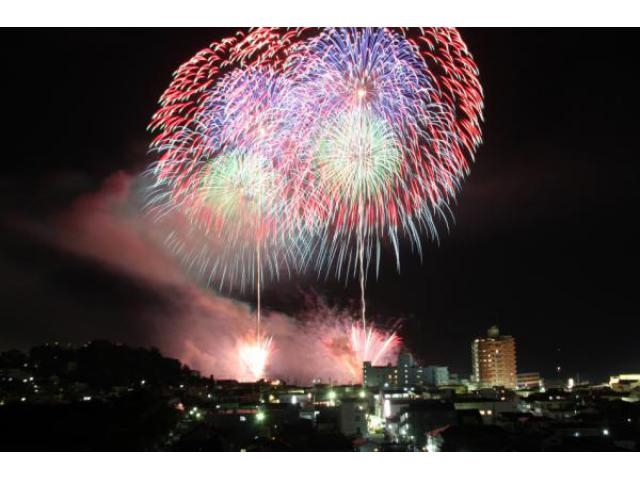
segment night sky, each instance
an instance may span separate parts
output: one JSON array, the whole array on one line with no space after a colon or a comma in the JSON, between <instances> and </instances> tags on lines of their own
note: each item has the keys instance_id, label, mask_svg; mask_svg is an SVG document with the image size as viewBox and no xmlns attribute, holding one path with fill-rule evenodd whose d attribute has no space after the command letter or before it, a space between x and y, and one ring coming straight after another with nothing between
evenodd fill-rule
<instances>
[{"instance_id":1,"label":"night sky","mask_svg":"<svg viewBox=\"0 0 640 480\"><path fill-rule=\"evenodd\" d=\"M536 371L551 377L559 361L566 376L581 375L597 380L621 371L640 371L637 230L639 165L637 143L638 81L635 72L637 30L617 29L462 29L462 34L478 64L485 93L484 141L454 210L456 222L448 234L443 228L439 245L427 242L422 262L404 247L401 274L397 273L389 255L378 280L368 282L368 310L373 315L405 319L400 332L408 346L424 364L443 364L467 376L470 369L470 342L493 324L516 338L519 372ZM97 337L147 345L163 334L162 326L145 321L154 310L172 309L172 292L82 253L87 246L64 229L70 218L90 220L96 192L111 191L142 171L151 159L145 152L151 137L145 128L174 69L199 49L235 29L24 29L3 29L1 50L3 132L0 220L3 234L0 240L0 350L27 347L48 340L79 342ZM303 292L312 289L333 303L347 306L358 297L357 285L301 278L269 285L264 300L271 309L294 314L301 307ZM105 245L130 256L132 250L105 234ZM165 270L148 271L144 248L134 256L150 277Z\"/></svg>"}]
</instances>

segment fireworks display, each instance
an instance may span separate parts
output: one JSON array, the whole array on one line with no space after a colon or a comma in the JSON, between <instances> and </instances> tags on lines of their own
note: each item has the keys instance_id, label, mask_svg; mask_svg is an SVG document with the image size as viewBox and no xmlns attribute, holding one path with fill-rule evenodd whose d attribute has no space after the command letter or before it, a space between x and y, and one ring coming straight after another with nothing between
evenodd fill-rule
<instances>
[{"instance_id":1,"label":"fireworks display","mask_svg":"<svg viewBox=\"0 0 640 480\"><path fill-rule=\"evenodd\" d=\"M191 267L218 288L253 288L259 297L256 342L241 347L240 357L256 375L263 372L272 341L260 332L260 291L265 279L310 269L322 274L359 278L361 289L361 325L350 325L352 350L358 352L358 360L377 360L375 352L397 342L395 335L381 336L366 324L365 281L370 268L377 271L384 249L392 249L399 270L400 241L405 238L419 254L422 236L437 237L437 222L450 216L448 205L459 190L481 139L482 92L475 63L455 28L351 28L297 29L260 28L239 32L199 52L177 70L149 127L156 135L151 147L159 157L150 170L153 182L146 206L159 222L168 215L181 215L187 227L169 234L167 244Z\"/></svg>"},{"instance_id":2,"label":"fireworks display","mask_svg":"<svg viewBox=\"0 0 640 480\"><path fill-rule=\"evenodd\" d=\"M369 361L374 365L389 364L396 360L401 341L395 330L395 325L385 329L372 325L362 325L349 311L331 308L321 301L316 300L307 304L307 310L302 316L309 338L318 337L317 343L321 345L324 356L336 366L335 370L343 372L341 377L357 383L362 381L362 370L363 362Z\"/></svg>"}]
</instances>

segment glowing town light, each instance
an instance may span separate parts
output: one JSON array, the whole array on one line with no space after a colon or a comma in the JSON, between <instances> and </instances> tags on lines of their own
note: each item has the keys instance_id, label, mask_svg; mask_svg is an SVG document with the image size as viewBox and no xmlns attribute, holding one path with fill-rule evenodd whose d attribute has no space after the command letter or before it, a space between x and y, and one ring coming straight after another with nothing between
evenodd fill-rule
<instances>
[{"instance_id":1,"label":"glowing town light","mask_svg":"<svg viewBox=\"0 0 640 480\"><path fill-rule=\"evenodd\" d=\"M294 394L291 399L291 403L293 404L297 404L297 398Z\"/></svg>"},{"instance_id":2,"label":"glowing town light","mask_svg":"<svg viewBox=\"0 0 640 480\"><path fill-rule=\"evenodd\" d=\"M605 428L605 429L602 430L602 434L605 436L608 436L610 432L609 431L609 430Z\"/></svg>"},{"instance_id":3,"label":"glowing town light","mask_svg":"<svg viewBox=\"0 0 640 480\"><path fill-rule=\"evenodd\" d=\"M255 417L256 421L261 422L262 422L265 420L266 416L264 412L260 411L258 412L257 412Z\"/></svg>"},{"instance_id":4,"label":"glowing town light","mask_svg":"<svg viewBox=\"0 0 640 480\"><path fill-rule=\"evenodd\" d=\"M359 392L359 397L361 398L365 398L366 396L366 392L363 390Z\"/></svg>"},{"instance_id":5,"label":"glowing town light","mask_svg":"<svg viewBox=\"0 0 640 480\"><path fill-rule=\"evenodd\" d=\"M391 404L389 399L385 399L383 405L383 415L386 419L387 418L391 416Z\"/></svg>"},{"instance_id":6,"label":"glowing town light","mask_svg":"<svg viewBox=\"0 0 640 480\"><path fill-rule=\"evenodd\" d=\"M328 396L329 400L333 400L332 401L336 399L336 392L332 390L330 392L329 390Z\"/></svg>"}]
</instances>

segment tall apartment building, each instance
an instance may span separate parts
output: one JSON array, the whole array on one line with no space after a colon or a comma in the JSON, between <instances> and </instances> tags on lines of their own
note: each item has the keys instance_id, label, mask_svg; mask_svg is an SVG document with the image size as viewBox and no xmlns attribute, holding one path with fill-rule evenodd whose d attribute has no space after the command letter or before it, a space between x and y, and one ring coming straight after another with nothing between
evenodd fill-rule
<instances>
[{"instance_id":1,"label":"tall apartment building","mask_svg":"<svg viewBox=\"0 0 640 480\"><path fill-rule=\"evenodd\" d=\"M515 339L511 336L505 335L501 335L497 326L492 326L487 333L487 337L481 338L477 338L473 341L471 346L472 354L472 369L474 381L482 387L502 386L508 388L515 389L517 382Z\"/></svg>"}]
</instances>

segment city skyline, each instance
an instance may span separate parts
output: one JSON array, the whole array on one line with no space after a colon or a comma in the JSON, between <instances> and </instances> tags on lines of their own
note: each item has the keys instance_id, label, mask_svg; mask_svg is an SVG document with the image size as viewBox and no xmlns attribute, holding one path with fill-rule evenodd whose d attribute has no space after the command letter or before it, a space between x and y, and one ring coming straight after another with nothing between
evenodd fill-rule
<instances>
[{"instance_id":1,"label":"city skyline","mask_svg":"<svg viewBox=\"0 0 640 480\"><path fill-rule=\"evenodd\" d=\"M446 367L420 367L408 352L400 352L395 367L372 367L365 361L365 385L345 385L315 381L306 386L277 379L244 382L206 377L154 349L135 348L99 340L78 346L52 344L36 346L27 352L0 352L0 423L3 427L0 445L2 450L199 451L332 451L370 452L401 451L425 452L460 451L637 451L640 389L640 373L612 376L607 383L596 385L578 381L540 383L540 380L511 388L484 381L479 384L447 376ZM487 339L499 338L494 328Z\"/></svg>"}]
</instances>

